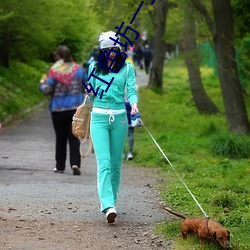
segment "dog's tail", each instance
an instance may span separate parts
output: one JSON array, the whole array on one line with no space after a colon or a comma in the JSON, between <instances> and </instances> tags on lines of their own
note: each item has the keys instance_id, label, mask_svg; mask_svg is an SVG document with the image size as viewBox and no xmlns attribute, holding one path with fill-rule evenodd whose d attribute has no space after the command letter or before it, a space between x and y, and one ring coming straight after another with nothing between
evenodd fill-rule
<instances>
[{"instance_id":1,"label":"dog's tail","mask_svg":"<svg viewBox=\"0 0 250 250\"><path fill-rule=\"evenodd\" d=\"M184 215L180 214L176 212L174 212L170 209L164 206L162 206L162 208L172 214L185 220L187 217Z\"/></svg>"}]
</instances>

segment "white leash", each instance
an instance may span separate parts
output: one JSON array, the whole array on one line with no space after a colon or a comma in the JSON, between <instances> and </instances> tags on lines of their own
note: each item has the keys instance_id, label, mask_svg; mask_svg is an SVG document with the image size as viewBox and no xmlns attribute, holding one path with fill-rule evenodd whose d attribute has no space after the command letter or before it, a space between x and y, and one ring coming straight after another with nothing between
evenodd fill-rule
<instances>
[{"instance_id":1,"label":"white leash","mask_svg":"<svg viewBox=\"0 0 250 250\"><path fill-rule=\"evenodd\" d=\"M205 217L209 218L208 217L206 213L201 206L192 193L188 187L182 179L173 165L167 157L154 138L145 125L140 118L139 118L141 122L152 139L158 148L169 164L176 173L179 178L187 190L198 206L205 216Z\"/></svg>"}]
</instances>

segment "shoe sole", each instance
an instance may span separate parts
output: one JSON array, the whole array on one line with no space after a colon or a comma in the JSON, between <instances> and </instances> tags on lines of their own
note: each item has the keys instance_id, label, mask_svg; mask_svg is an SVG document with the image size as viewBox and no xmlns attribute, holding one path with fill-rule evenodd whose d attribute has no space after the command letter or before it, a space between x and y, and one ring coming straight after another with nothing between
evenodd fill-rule
<instances>
[{"instance_id":1,"label":"shoe sole","mask_svg":"<svg viewBox=\"0 0 250 250\"><path fill-rule=\"evenodd\" d=\"M63 174L64 172L65 171L58 170L56 171L52 171L55 173Z\"/></svg>"},{"instance_id":2,"label":"shoe sole","mask_svg":"<svg viewBox=\"0 0 250 250\"><path fill-rule=\"evenodd\" d=\"M114 213L110 213L107 217L108 224L109 223L114 223L115 221L115 217L116 219L117 214L113 212Z\"/></svg>"}]
</instances>

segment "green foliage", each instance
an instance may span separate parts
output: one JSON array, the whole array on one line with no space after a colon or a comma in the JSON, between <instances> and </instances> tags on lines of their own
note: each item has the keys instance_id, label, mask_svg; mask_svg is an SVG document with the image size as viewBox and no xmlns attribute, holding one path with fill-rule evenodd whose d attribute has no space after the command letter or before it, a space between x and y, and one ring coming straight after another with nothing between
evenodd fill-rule
<instances>
[{"instance_id":1,"label":"green foliage","mask_svg":"<svg viewBox=\"0 0 250 250\"><path fill-rule=\"evenodd\" d=\"M248 35L249 35L250 17L250 13L247 11L246 10L250 8L250 2L247 0L232 0L232 6L234 18L235 27L235 31L236 37L242 38Z\"/></svg>"},{"instance_id":2,"label":"green foliage","mask_svg":"<svg viewBox=\"0 0 250 250\"><path fill-rule=\"evenodd\" d=\"M239 72L241 84L243 87L245 92L249 97L250 95L250 81L249 83L250 74L250 33L248 36L243 39L239 40L238 42L237 53L238 51L237 59Z\"/></svg>"},{"instance_id":3,"label":"green foliage","mask_svg":"<svg viewBox=\"0 0 250 250\"><path fill-rule=\"evenodd\" d=\"M82 0L73 2L60 0L55 1L41 0L37 0L34 7L34 1L28 0L24 1L6 0L0 1L0 9L3 16L0 20L0 64L7 66L11 59L18 59L24 62L28 62L39 59L49 60L55 48L60 44L65 44L71 49L74 59L82 61L84 56L88 55L91 48L96 40L96 30L92 28L96 25L94 13L86 7L90 1Z\"/></svg>"},{"instance_id":4,"label":"green foliage","mask_svg":"<svg viewBox=\"0 0 250 250\"><path fill-rule=\"evenodd\" d=\"M175 44L182 39L184 30L184 15L182 5L180 1L179 4L177 8L172 8L169 10L167 19L166 28L165 39L168 43Z\"/></svg>"},{"instance_id":5,"label":"green foliage","mask_svg":"<svg viewBox=\"0 0 250 250\"><path fill-rule=\"evenodd\" d=\"M236 201L234 195L233 195L228 192L221 192L218 194L214 194L214 195L211 199L210 204L214 206L221 207L222 209L225 208L233 209L237 207Z\"/></svg>"},{"instance_id":6,"label":"green foliage","mask_svg":"<svg viewBox=\"0 0 250 250\"><path fill-rule=\"evenodd\" d=\"M215 134L217 130L216 125L214 122L215 121L210 121L208 125L209 126L206 126L202 132L203 135L207 136Z\"/></svg>"},{"instance_id":7,"label":"green foliage","mask_svg":"<svg viewBox=\"0 0 250 250\"><path fill-rule=\"evenodd\" d=\"M40 61L34 61L31 66L18 62L12 62L8 71L5 67L0 67L0 121L2 122L10 115L19 116L20 112L39 103L44 100L44 96L39 92L38 88L38 84L42 74L48 70L48 65Z\"/></svg>"},{"instance_id":8,"label":"green foliage","mask_svg":"<svg viewBox=\"0 0 250 250\"><path fill-rule=\"evenodd\" d=\"M135 14L141 2L141 1L128 0L124 1L120 0L108 0L110 1L102 0L93 0L89 6L91 7L96 14L96 17L99 24L103 31L109 30L116 31L115 27L119 27L124 21L124 25L121 31L122 34L126 27L129 26L135 30L140 33L147 30L148 39L147 43L151 42L154 35L154 26L155 8L156 2L152 7L151 0L145 0L140 10L136 16L132 24L129 23ZM140 36L135 41L136 34L132 31L128 31L126 34L131 40L134 46L140 44L144 42ZM123 38L121 39L124 43Z\"/></svg>"},{"instance_id":9,"label":"green foliage","mask_svg":"<svg viewBox=\"0 0 250 250\"><path fill-rule=\"evenodd\" d=\"M250 142L249 138L246 138L234 135L220 135L222 136L217 136L212 140L211 145L211 149L214 154L225 157L238 159L236 158L249 158L250 156Z\"/></svg>"},{"instance_id":10,"label":"green foliage","mask_svg":"<svg viewBox=\"0 0 250 250\"><path fill-rule=\"evenodd\" d=\"M135 129L135 145L134 152L135 156L133 163L140 166L155 167L161 170L162 182L158 184L157 189L161 191L161 196L165 204L186 214L190 217L201 217L202 213L182 183L179 177L183 179L202 207L210 217L218 221L230 230L232 249L243 250L250 248L246 232L249 232L249 188L250 158L241 158L245 155L237 152L238 158L231 158L219 155L214 155L211 150L211 146L216 139L223 138L228 139L233 137L233 142L241 149L249 153L249 136L242 137L227 134L227 127L224 116L222 98L218 80L211 68L201 67L202 78L207 92L222 112L215 115L202 115L198 113L193 102L191 92L189 88L187 72L183 61L175 60L168 62L164 70L164 93L159 94L151 90L144 88L139 88L139 108L142 120L176 170L172 168L156 146L144 127ZM162 232L167 239L175 239L175 249L201 249L199 241L194 237L190 236L190 242L174 238L180 235L178 228L180 220L161 224L157 228L157 233ZM202 249L218 249L214 243L206 243ZM247 105L249 113L250 105Z\"/></svg>"},{"instance_id":11,"label":"green foliage","mask_svg":"<svg viewBox=\"0 0 250 250\"><path fill-rule=\"evenodd\" d=\"M199 12L198 13L192 5L193 4L190 5L191 1L181 0L177 0L179 1L170 1L177 4L177 8L170 8L168 12L167 22L166 29L166 33L164 37L167 43L176 44L183 40L184 33L185 29L185 17L188 15L195 19L196 25L197 40L200 41L206 40L211 38L211 35L205 22L203 17L201 16ZM203 1L203 3L207 8L210 13L212 12L212 7L210 1ZM188 9L192 9L191 11Z\"/></svg>"},{"instance_id":12,"label":"green foliage","mask_svg":"<svg viewBox=\"0 0 250 250\"><path fill-rule=\"evenodd\" d=\"M172 223L164 222L157 225L154 231L155 231L156 234L163 233L164 233L166 241L176 237L176 235L179 235L180 233L181 224L180 219L177 223L176 221Z\"/></svg>"}]
</instances>

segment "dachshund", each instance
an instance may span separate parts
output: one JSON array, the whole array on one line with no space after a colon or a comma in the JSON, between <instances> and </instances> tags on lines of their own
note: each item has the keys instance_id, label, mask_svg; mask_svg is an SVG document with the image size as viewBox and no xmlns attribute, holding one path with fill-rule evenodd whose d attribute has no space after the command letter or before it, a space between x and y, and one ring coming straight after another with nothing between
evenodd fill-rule
<instances>
[{"instance_id":1,"label":"dachshund","mask_svg":"<svg viewBox=\"0 0 250 250\"><path fill-rule=\"evenodd\" d=\"M183 222L181 228L182 235L183 239L187 239L187 235L190 234L196 235L200 240L200 241L204 241L205 240L218 242L223 248L224 249L231 249L229 242L230 240L230 233L227 229L222 227L220 223L209 218L188 218L185 216L176 212L174 212L168 208L164 207L163 208L163 209L174 215L183 219Z\"/></svg>"}]
</instances>

